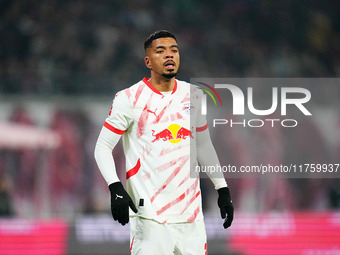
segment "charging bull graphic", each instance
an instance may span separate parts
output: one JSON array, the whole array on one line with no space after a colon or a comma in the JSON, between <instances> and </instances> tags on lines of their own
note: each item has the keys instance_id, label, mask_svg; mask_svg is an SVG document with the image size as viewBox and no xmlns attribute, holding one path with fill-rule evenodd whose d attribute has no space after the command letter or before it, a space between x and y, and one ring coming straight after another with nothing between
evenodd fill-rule
<instances>
[{"instance_id":1,"label":"charging bull graphic","mask_svg":"<svg viewBox=\"0 0 340 255\"><path fill-rule=\"evenodd\" d=\"M181 141L183 139L187 139L185 138L189 137L193 138L192 133L193 132L177 124L171 124L165 129L155 134L155 130L152 130L152 135L154 136L154 140L152 140L152 142L159 141L159 140L168 141L172 143L177 143Z\"/></svg>"}]
</instances>

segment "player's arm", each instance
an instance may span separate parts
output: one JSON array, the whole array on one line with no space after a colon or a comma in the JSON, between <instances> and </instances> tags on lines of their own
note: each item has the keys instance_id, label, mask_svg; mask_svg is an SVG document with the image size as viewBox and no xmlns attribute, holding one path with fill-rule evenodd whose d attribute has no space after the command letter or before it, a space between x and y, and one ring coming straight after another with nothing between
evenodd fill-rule
<instances>
[{"instance_id":1,"label":"player's arm","mask_svg":"<svg viewBox=\"0 0 340 255\"><path fill-rule=\"evenodd\" d=\"M121 135L115 133L103 126L98 138L97 141L94 152L95 159L97 163L99 169L101 173L108 185L116 182L120 182L120 181L116 173L116 169L114 159L112 155L112 151L119 141L121 136Z\"/></svg>"},{"instance_id":2,"label":"player's arm","mask_svg":"<svg viewBox=\"0 0 340 255\"><path fill-rule=\"evenodd\" d=\"M111 195L111 210L113 218L123 225L129 222L129 206L137 214L137 210L130 197L124 188L117 175L114 159L112 155L112 151L119 141L121 136L129 125L128 106L124 97L120 97L116 97L113 103L112 109L100 133L95 147L94 154L98 167L108 185ZM123 106L123 110L119 109Z\"/></svg>"},{"instance_id":3,"label":"player's arm","mask_svg":"<svg viewBox=\"0 0 340 255\"><path fill-rule=\"evenodd\" d=\"M234 209L231 201L230 192L222 172L216 172L212 173L207 171L206 173L214 184L215 188L218 192L218 205L220 209L222 219L226 219L223 225L227 229L231 224L233 220ZM220 166L219 160L216 152L211 140L209 132L207 125L206 128L196 133L197 152L198 160L202 166Z\"/></svg>"},{"instance_id":4,"label":"player's arm","mask_svg":"<svg viewBox=\"0 0 340 255\"><path fill-rule=\"evenodd\" d=\"M196 139L197 149L198 160L202 166L213 166L215 167L220 166L220 163L216 152L211 140L208 128L206 126L206 129L197 133ZM222 172L216 172L212 173L207 171L207 174L213 183L217 191L221 188L227 187L227 184L225 180L224 176Z\"/></svg>"}]
</instances>

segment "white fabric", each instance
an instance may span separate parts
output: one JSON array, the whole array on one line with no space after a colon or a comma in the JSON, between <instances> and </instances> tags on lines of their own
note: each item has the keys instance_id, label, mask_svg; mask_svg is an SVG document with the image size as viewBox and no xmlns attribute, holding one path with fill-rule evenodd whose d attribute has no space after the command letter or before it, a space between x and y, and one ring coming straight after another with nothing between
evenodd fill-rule
<instances>
[{"instance_id":1,"label":"white fabric","mask_svg":"<svg viewBox=\"0 0 340 255\"><path fill-rule=\"evenodd\" d=\"M188 255L207 255L207 240L205 228L203 220L196 220L195 222L187 223L183 223L161 224L155 221L138 217L130 218L130 249L132 255Z\"/></svg>"},{"instance_id":2,"label":"white fabric","mask_svg":"<svg viewBox=\"0 0 340 255\"><path fill-rule=\"evenodd\" d=\"M118 178L115 172L114 162L112 158L112 150L117 143L121 134L123 134L123 145L126 159L127 177L127 191L137 207L138 211L137 215L130 212L132 216L138 216L154 220L163 223L191 222L203 218L201 203L201 197L198 177L193 177L190 171L198 164L197 159L198 155L201 164L219 164L217 157L212 145L208 132L204 132L207 122L204 116L200 114L200 98L203 93L198 89L184 82L176 80L176 84L173 92L165 96L158 92L144 79L138 83L116 94L110 113L99 136L95 151L95 156L100 170L108 184L115 182ZM221 178L211 178L216 188L226 186L225 179ZM195 148L197 139L198 150Z\"/></svg>"},{"instance_id":3,"label":"white fabric","mask_svg":"<svg viewBox=\"0 0 340 255\"><path fill-rule=\"evenodd\" d=\"M103 127L97 140L94 153L95 158L102 175L106 181L109 186L112 183L120 181L116 173L116 170L114 160L112 156L112 152L114 148L118 142L121 136L111 131L104 127Z\"/></svg>"},{"instance_id":4,"label":"white fabric","mask_svg":"<svg viewBox=\"0 0 340 255\"><path fill-rule=\"evenodd\" d=\"M210 137L208 128L206 130L197 133L197 154L199 162L202 166L220 166L220 164L215 150ZM207 172L208 177L210 178L214 185L216 190L227 186L224 176L222 172L218 172L210 173L212 172Z\"/></svg>"}]
</instances>

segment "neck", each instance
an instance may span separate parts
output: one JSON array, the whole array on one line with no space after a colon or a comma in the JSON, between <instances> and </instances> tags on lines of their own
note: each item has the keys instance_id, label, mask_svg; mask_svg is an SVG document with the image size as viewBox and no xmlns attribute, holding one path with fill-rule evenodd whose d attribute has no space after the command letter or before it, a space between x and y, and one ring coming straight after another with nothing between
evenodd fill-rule
<instances>
[{"instance_id":1,"label":"neck","mask_svg":"<svg viewBox=\"0 0 340 255\"><path fill-rule=\"evenodd\" d=\"M163 77L164 76L159 76L151 75L151 77L149 81L158 91L162 92L171 91L174 89L175 81L175 77L171 78L170 80Z\"/></svg>"}]
</instances>

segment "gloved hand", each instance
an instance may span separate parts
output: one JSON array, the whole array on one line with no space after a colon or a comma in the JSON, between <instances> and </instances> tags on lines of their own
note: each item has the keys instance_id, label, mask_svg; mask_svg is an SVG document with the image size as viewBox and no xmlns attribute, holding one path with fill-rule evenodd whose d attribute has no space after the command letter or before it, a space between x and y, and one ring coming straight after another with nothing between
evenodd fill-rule
<instances>
[{"instance_id":1,"label":"gloved hand","mask_svg":"<svg viewBox=\"0 0 340 255\"><path fill-rule=\"evenodd\" d=\"M222 219L226 219L225 220L223 225L225 229L231 226L233 219L234 214L234 210L231 198L229 188L227 187L222 188L218 189L218 206L219 206Z\"/></svg>"},{"instance_id":2,"label":"gloved hand","mask_svg":"<svg viewBox=\"0 0 340 255\"><path fill-rule=\"evenodd\" d=\"M137 210L131 198L126 191L123 186L121 182L116 182L111 184L110 183L109 187L111 194L111 210L113 218L123 225L124 225L129 222L129 207L137 214Z\"/></svg>"}]
</instances>

